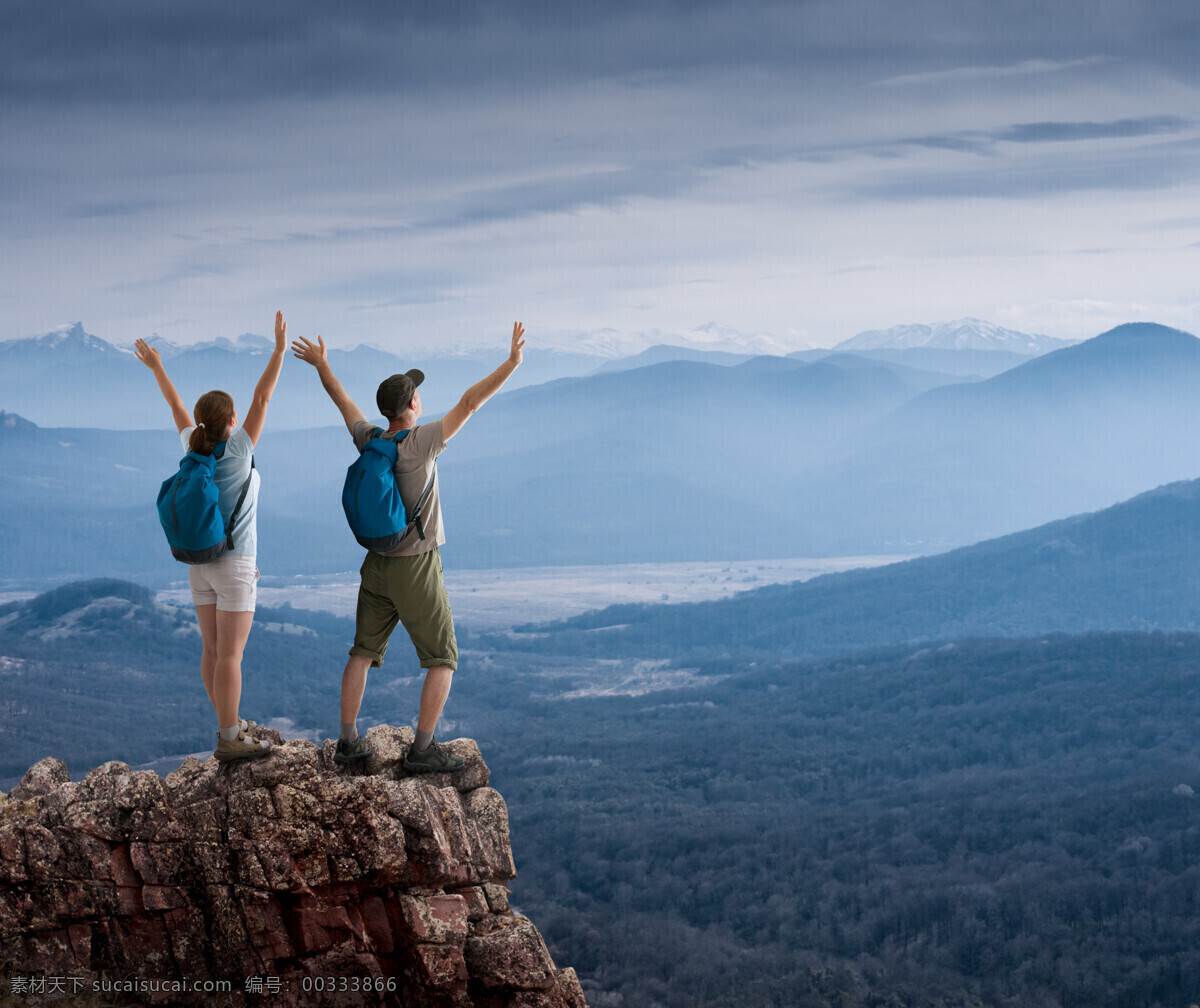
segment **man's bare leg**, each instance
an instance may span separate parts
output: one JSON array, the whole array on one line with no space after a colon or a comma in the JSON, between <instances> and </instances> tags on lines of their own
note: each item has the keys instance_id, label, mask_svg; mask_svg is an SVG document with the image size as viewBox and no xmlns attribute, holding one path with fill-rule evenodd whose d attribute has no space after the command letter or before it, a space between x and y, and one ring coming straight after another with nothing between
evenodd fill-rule
<instances>
[{"instance_id":1,"label":"man's bare leg","mask_svg":"<svg viewBox=\"0 0 1200 1008\"><path fill-rule=\"evenodd\" d=\"M356 721L361 705L368 674L372 659L364 655L350 655L344 670L341 688L340 718L341 722L341 737L346 741L353 741L358 735Z\"/></svg>"},{"instance_id":2,"label":"man's bare leg","mask_svg":"<svg viewBox=\"0 0 1200 1008\"><path fill-rule=\"evenodd\" d=\"M422 689L417 731L414 743L405 758L405 768L412 771L423 772L437 771L453 772L463 768L464 760L441 749L434 741L434 731L450 690L453 670L449 665L434 665L427 670Z\"/></svg>"},{"instance_id":3,"label":"man's bare leg","mask_svg":"<svg viewBox=\"0 0 1200 1008\"><path fill-rule=\"evenodd\" d=\"M451 689L453 669L446 665L434 665L427 670L422 689L417 727L419 732L427 733L432 737ZM428 743L424 746L419 745L422 739L418 736L418 750L427 747Z\"/></svg>"}]
</instances>

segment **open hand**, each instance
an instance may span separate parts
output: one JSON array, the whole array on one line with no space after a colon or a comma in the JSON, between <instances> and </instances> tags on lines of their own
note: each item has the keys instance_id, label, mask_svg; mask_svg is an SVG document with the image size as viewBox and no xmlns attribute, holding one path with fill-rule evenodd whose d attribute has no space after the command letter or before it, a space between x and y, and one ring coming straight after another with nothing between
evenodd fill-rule
<instances>
[{"instance_id":1,"label":"open hand","mask_svg":"<svg viewBox=\"0 0 1200 1008\"><path fill-rule=\"evenodd\" d=\"M153 371L158 370L162 366L159 352L154 348L149 346L144 340L139 338L135 343L135 357Z\"/></svg>"},{"instance_id":2,"label":"open hand","mask_svg":"<svg viewBox=\"0 0 1200 1008\"><path fill-rule=\"evenodd\" d=\"M283 352L287 350L286 333L287 324L283 319L282 311L277 311L275 319L275 349L279 352Z\"/></svg>"},{"instance_id":3,"label":"open hand","mask_svg":"<svg viewBox=\"0 0 1200 1008\"><path fill-rule=\"evenodd\" d=\"M327 351L322 338L319 334L316 344L302 337L292 342L292 349L295 357L305 361L317 368L327 361Z\"/></svg>"},{"instance_id":4,"label":"open hand","mask_svg":"<svg viewBox=\"0 0 1200 1008\"><path fill-rule=\"evenodd\" d=\"M526 342L523 338L525 331L523 325L519 322L514 322L510 354L510 360L515 364L520 364L523 359L523 348Z\"/></svg>"}]
</instances>

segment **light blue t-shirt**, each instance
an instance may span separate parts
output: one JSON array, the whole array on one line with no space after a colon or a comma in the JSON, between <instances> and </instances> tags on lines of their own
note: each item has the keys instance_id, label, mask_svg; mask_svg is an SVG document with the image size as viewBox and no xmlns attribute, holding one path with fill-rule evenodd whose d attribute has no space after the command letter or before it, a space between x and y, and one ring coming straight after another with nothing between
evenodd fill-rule
<instances>
[{"instance_id":1,"label":"light blue t-shirt","mask_svg":"<svg viewBox=\"0 0 1200 1008\"><path fill-rule=\"evenodd\" d=\"M224 453L218 460L215 478L219 496L219 506L223 519L227 523L249 473L251 480L241 510L232 530L234 548L224 555L237 555L256 556L257 547L256 524L257 500L260 480L257 470L251 470L253 444L240 425L225 443ZM187 427L179 434L185 453L194 427Z\"/></svg>"}]
</instances>

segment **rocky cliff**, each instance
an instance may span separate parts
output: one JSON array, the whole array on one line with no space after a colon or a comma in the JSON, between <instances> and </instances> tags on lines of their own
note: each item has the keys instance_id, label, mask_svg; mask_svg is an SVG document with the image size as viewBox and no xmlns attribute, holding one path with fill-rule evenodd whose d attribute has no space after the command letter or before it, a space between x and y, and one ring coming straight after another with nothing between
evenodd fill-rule
<instances>
[{"instance_id":1,"label":"rocky cliff","mask_svg":"<svg viewBox=\"0 0 1200 1008\"><path fill-rule=\"evenodd\" d=\"M379 725L367 734L375 753L352 771L332 762L333 747L289 740L263 761L225 765L191 759L166 778L110 761L72 783L61 760L42 759L0 803L0 970L22 1001L76 995L87 1003L199 1005L367 1005L586 1008L574 970L556 968L536 927L508 906L506 884L514 875L505 802L488 784L488 771L474 742L460 739L445 746L467 761L457 774L410 775L401 768L413 732Z\"/></svg>"}]
</instances>

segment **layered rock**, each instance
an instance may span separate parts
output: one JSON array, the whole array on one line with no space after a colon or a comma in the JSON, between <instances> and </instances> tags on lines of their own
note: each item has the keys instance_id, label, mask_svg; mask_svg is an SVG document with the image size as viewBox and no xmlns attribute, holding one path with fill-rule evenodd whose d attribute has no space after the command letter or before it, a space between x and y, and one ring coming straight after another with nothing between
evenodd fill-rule
<instances>
[{"instance_id":1,"label":"layered rock","mask_svg":"<svg viewBox=\"0 0 1200 1008\"><path fill-rule=\"evenodd\" d=\"M488 784L488 771L474 742L460 739L445 746L467 762L458 773L413 775L402 769L412 730L378 726L367 734L374 754L351 770L333 763L333 745L289 740L263 760L222 765L190 759L166 778L110 761L72 783L61 760L42 759L0 803L0 972L13 977L60 976L87 991L112 982L128 1003L208 1005L214 994L179 989L205 979L230 981L224 1005L369 1005L586 1008L574 971L556 968L536 927L509 907L506 884L514 875L505 802Z\"/></svg>"}]
</instances>

